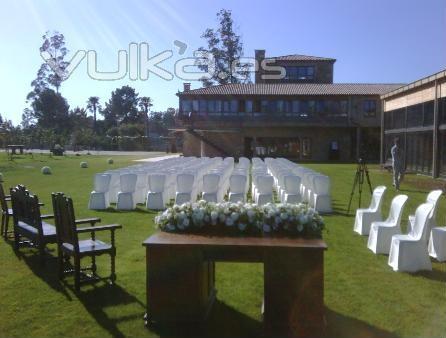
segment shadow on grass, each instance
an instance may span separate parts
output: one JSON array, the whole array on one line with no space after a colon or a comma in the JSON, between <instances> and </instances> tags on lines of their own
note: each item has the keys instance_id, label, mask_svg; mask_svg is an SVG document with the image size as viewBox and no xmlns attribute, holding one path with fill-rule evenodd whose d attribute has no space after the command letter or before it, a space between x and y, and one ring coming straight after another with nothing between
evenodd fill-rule
<instances>
[{"instance_id":1,"label":"shadow on grass","mask_svg":"<svg viewBox=\"0 0 446 338\"><path fill-rule=\"evenodd\" d=\"M161 324L153 324L148 330L155 333L161 337L179 337L177 338L188 337L200 338L209 337L229 338L242 337L262 337L263 333L263 327L262 322L256 320L242 313L220 301L217 299L212 308L210 315L206 321L199 323L191 323L171 324L167 323Z\"/></svg>"},{"instance_id":2,"label":"shadow on grass","mask_svg":"<svg viewBox=\"0 0 446 338\"><path fill-rule=\"evenodd\" d=\"M73 300L69 293L65 290L64 286L60 283L57 272L58 270L57 257L50 254L56 252L56 250L46 249L45 263L43 265L41 264L40 255L36 248L28 247L20 247L19 250L14 250L14 241L7 241L7 243L11 245L13 251L18 259L24 261L27 266L31 269L33 273L48 285L54 290L64 295L69 301Z\"/></svg>"},{"instance_id":3,"label":"shadow on grass","mask_svg":"<svg viewBox=\"0 0 446 338\"><path fill-rule=\"evenodd\" d=\"M375 338L394 338L399 337L392 333L375 327L367 323L357 319L343 315L328 308L326 308L326 318L327 322L326 331L325 337L330 338L340 337L345 338L355 338L360 337Z\"/></svg>"},{"instance_id":4,"label":"shadow on grass","mask_svg":"<svg viewBox=\"0 0 446 338\"><path fill-rule=\"evenodd\" d=\"M421 276L427 279L428 279L441 282L446 282L446 271L442 271L437 269L433 269L432 271L421 271L414 274L412 275L417 276Z\"/></svg>"},{"instance_id":5,"label":"shadow on grass","mask_svg":"<svg viewBox=\"0 0 446 338\"><path fill-rule=\"evenodd\" d=\"M117 327L120 323L128 321L140 320L140 326L144 325L143 317L145 310L145 305L124 289L118 285L101 284L99 287L94 285L87 290L87 287L83 288L77 294L78 299L96 322L113 337L125 337L125 334ZM140 311L111 316L107 314L108 309L110 309L119 306L131 305L135 303Z\"/></svg>"},{"instance_id":6,"label":"shadow on grass","mask_svg":"<svg viewBox=\"0 0 446 338\"><path fill-rule=\"evenodd\" d=\"M221 301L217 301L214 305L209 318L204 322L200 324L153 325L148 329L162 337L198 337L202 338L207 337L220 337L224 338L228 337L264 337L263 326L262 322L253 319L227 305ZM373 326L360 320L343 315L330 309L326 308L326 324L324 337L329 338L350 338L365 337L370 338L374 337L378 338L396 338L397 335L382 329Z\"/></svg>"}]
</instances>

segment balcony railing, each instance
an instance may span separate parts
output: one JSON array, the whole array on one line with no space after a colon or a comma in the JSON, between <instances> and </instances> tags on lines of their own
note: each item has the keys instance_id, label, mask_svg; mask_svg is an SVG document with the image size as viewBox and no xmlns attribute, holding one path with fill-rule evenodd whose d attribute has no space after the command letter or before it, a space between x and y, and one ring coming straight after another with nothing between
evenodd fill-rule
<instances>
[{"instance_id":1,"label":"balcony railing","mask_svg":"<svg viewBox=\"0 0 446 338\"><path fill-rule=\"evenodd\" d=\"M218 122L245 124L255 124L263 122L272 122L297 124L332 125L338 125L345 126L349 125L349 119L347 114L331 114L313 113L309 114L305 113L281 113L277 112L271 113L260 113L262 112L246 113L242 112L236 113L214 113L196 112L184 113L180 112L177 116L177 121L183 124L202 123L210 122L214 124Z\"/></svg>"}]
</instances>

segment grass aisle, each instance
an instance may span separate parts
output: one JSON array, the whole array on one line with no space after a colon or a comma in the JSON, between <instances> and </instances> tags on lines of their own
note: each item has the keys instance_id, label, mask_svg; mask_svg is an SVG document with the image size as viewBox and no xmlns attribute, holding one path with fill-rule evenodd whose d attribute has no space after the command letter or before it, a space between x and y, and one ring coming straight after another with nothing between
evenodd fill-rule
<instances>
[{"instance_id":1,"label":"grass aisle","mask_svg":"<svg viewBox=\"0 0 446 338\"><path fill-rule=\"evenodd\" d=\"M109 287L102 284L83 287L79 296L72 292L73 281L69 277L67 286L59 284L56 273L56 259L48 259L46 267L40 268L37 255L30 249L21 249L19 255L14 254L11 241L0 239L0 336L63 336L114 337L135 336L157 337L176 336L240 337L259 336L262 329L260 311L263 293L263 270L261 264L239 264L217 263L217 278L218 300L208 321L202 327L145 329L142 318L145 311L145 252L141 242L155 231L153 221L155 214L141 206L134 212L95 212L86 210L94 173L113 167L129 166L136 157L128 156L113 156L114 164L110 167L105 156L68 156L61 158L37 155L33 158L23 157L8 162L2 153L0 159L0 171L4 176L6 188L22 182L45 203L45 212L51 212L50 192L62 191L74 198L77 217L97 216L102 218L102 223L122 223L124 228L117 232L117 287ZM433 272L414 274L394 273L387 264L387 257L373 255L366 247L366 238L353 233L353 217L345 215L356 166L316 164L309 166L330 176L332 180L335 214L326 217L327 230L323 235L329 247L325 262L325 299L329 337L442 337L446 331L446 264L433 263ZM443 187L445 181L435 181L428 178L408 175L402 189L409 197L403 220L425 199L426 192L433 187ZM397 194L391 187L390 175L370 165L372 185L386 184L389 188L383 210L386 215L391 199ZM446 203L443 197L438 217L439 224L445 224ZM109 259L101 258L98 263L99 269L108 275ZM41 166L50 166L54 174L45 176L40 173ZM87 160L89 167L82 170L78 164ZM369 195L365 189L364 200L369 203ZM55 246L50 246L51 254L55 256ZM108 234L104 234L103 240L108 240Z\"/></svg>"}]
</instances>

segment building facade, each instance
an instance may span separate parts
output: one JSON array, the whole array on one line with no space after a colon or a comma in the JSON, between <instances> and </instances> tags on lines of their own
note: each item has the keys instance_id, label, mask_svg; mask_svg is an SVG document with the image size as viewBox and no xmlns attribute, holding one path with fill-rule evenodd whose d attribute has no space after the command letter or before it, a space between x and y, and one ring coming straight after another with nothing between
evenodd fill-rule
<instances>
[{"instance_id":1,"label":"building facade","mask_svg":"<svg viewBox=\"0 0 446 338\"><path fill-rule=\"evenodd\" d=\"M259 68L255 75L255 83L218 85L206 88L190 89L190 84L185 84L184 90L178 93L179 99L178 131L183 133L183 154L192 156L279 156L301 161L351 161L361 156L365 156L370 160L379 160L380 127L382 109L380 96L402 86L402 84L353 84L333 83L333 74L335 59L300 55L291 55L266 59L264 50L257 50L255 53Z\"/></svg>"},{"instance_id":2,"label":"building facade","mask_svg":"<svg viewBox=\"0 0 446 338\"><path fill-rule=\"evenodd\" d=\"M383 163L390 158L390 149L396 137L400 138L400 143L405 151L406 171L429 175L435 177L446 177L446 71L442 71L409 84L382 96L383 113L382 122L381 162Z\"/></svg>"}]
</instances>

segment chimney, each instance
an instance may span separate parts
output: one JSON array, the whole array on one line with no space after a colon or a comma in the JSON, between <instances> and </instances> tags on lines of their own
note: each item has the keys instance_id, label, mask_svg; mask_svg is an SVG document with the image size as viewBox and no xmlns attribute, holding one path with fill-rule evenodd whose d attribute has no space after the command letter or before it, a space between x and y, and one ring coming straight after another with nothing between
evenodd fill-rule
<instances>
[{"instance_id":1,"label":"chimney","mask_svg":"<svg viewBox=\"0 0 446 338\"><path fill-rule=\"evenodd\" d=\"M261 63L265 58L266 51L263 49L257 50L256 48L255 53L255 59L257 64L256 66L257 68L255 72L255 83L261 83L262 81L261 77L262 73Z\"/></svg>"},{"instance_id":2,"label":"chimney","mask_svg":"<svg viewBox=\"0 0 446 338\"><path fill-rule=\"evenodd\" d=\"M183 87L184 91L183 89L184 92L189 92L191 88L191 83L183 83L184 89Z\"/></svg>"}]
</instances>

